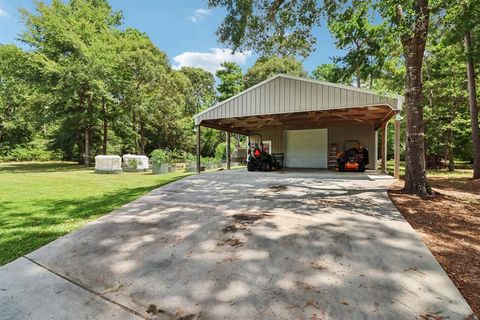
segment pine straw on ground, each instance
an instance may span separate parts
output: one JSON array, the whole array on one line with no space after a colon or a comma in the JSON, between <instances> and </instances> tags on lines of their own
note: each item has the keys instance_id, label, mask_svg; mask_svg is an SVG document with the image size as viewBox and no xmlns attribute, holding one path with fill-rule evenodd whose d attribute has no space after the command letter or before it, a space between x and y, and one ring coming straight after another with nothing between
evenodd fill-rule
<instances>
[{"instance_id":1,"label":"pine straw on ground","mask_svg":"<svg viewBox=\"0 0 480 320\"><path fill-rule=\"evenodd\" d=\"M436 258L465 298L477 316L480 316L480 180L475 181L464 177L444 177L434 176L428 178L436 195L426 199L422 199L415 195L404 194L401 190L404 184L401 180L390 187L389 196L400 212L420 235L427 246Z\"/></svg>"}]
</instances>

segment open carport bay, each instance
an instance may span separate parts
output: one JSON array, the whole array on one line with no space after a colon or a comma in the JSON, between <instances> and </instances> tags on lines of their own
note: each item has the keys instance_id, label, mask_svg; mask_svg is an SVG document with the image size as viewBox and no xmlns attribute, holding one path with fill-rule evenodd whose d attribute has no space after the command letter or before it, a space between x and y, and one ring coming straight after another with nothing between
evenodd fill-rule
<instances>
[{"instance_id":1,"label":"open carport bay","mask_svg":"<svg viewBox=\"0 0 480 320\"><path fill-rule=\"evenodd\" d=\"M0 318L23 319L40 319L51 306L63 303L55 317L76 319L92 316L99 318L115 318L120 313L136 317L168 319L419 319L431 317L463 319L471 314L470 308L415 232L390 202L384 188L393 181L385 175L305 170L255 173L238 170L198 175L181 180L158 189L112 213L0 269L0 299L2 303ZM64 299L70 285L91 298ZM69 283L63 293L55 294L57 283L45 280L46 275Z\"/></svg>"}]
</instances>

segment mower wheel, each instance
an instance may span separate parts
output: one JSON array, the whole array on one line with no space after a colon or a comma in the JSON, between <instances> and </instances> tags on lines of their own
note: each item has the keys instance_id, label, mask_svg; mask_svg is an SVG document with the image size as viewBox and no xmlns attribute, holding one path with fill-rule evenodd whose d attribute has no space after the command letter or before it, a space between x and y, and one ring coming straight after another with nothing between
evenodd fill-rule
<instances>
[{"instance_id":1,"label":"mower wheel","mask_svg":"<svg viewBox=\"0 0 480 320\"><path fill-rule=\"evenodd\" d=\"M261 171L267 171L267 162L262 162L260 168L261 166Z\"/></svg>"},{"instance_id":2,"label":"mower wheel","mask_svg":"<svg viewBox=\"0 0 480 320\"><path fill-rule=\"evenodd\" d=\"M247 163L247 170L250 171L254 171L254 165L252 161L248 162Z\"/></svg>"},{"instance_id":3,"label":"mower wheel","mask_svg":"<svg viewBox=\"0 0 480 320\"><path fill-rule=\"evenodd\" d=\"M365 164L362 162L359 163L358 172L365 172Z\"/></svg>"},{"instance_id":4,"label":"mower wheel","mask_svg":"<svg viewBox=\"0 0 480 320\"><path fill-rule=\"evenodd\" d=\"M345 172L345 163L343 162L339 162L338 165L338 171L341 172Z\"/></svg>"}]
</instances>

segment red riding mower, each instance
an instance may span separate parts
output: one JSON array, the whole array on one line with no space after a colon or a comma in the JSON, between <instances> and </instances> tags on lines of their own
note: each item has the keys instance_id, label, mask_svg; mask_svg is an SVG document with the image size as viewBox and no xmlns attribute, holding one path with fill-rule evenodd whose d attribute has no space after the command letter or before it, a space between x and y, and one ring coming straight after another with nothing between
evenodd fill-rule
<instances>
[{"instance_id":1,"label":"red riding mower","mask_svg":"<svg viewBox=\"0 0 480 320\"><path fill-rule=\"evenodd\" d=\"M247 158L247 171L273 171L281 169L280 163L276 159L274 156L264 151L262 136L260 134L256 134L252 136L260 136L260 143L249 143Z\"/></svg>"},{"instance_id":2,"label":"red riding mower","mask_svg":"<svg viewBox=\"0 0 480 320\"><path fill-rule=\"evenodd\" d=\"M369 164L368 150L362 146L358 140L349 140L344 142L344 150L346 151L337 154L337 171L341 172L350 171L365 172L365 166ZM353 147L347 149L347 145L352 145L353 142Z\"/></svg>"}]
</instances>

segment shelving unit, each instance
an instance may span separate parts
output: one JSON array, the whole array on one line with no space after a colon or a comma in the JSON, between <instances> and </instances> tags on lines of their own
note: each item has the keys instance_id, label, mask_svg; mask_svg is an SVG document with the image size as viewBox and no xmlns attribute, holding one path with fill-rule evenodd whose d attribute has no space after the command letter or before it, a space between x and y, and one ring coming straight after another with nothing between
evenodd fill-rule
<instances>
[{"instance_id":1,"label":"shelving unit","mask_svg":"<svg viewBox=\"0 0 480 320\"><path fill-rule=\"evenodd\" d=\"M335 143L331 143L329 149L329 158L328 165L329 169L335 168L337 164L337 160L336 157L338 149L338 145Z\"/></svg>"}]
</instances>

